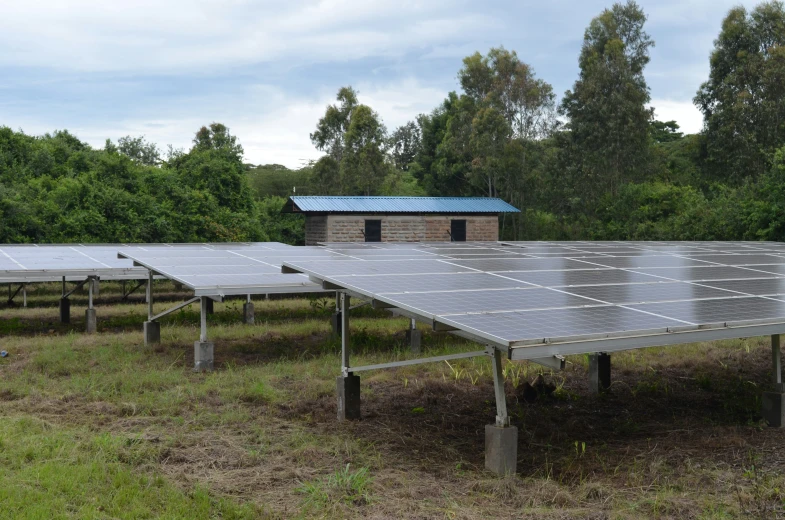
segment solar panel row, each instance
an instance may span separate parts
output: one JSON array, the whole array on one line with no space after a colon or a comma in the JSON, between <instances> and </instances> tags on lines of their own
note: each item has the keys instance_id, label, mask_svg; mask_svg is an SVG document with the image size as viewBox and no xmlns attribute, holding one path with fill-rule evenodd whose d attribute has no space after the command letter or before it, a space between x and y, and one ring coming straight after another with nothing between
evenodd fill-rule
<instances>
[{"instance_id":1,"label":"solar panel row","mask_svg":"<svg viewBox=\"0 0 785 520\"><path fill-rule=\"evenodd\" d=\"M336 262L330 259L286 261L284 266L427 319L509 346L576 338L587 339L620 335L653 334L752 323L785 323L785 244L748 242L715 243L711 242L604 242L529 242L506 244L410 244L412 250L432 252L431 258L409 255L392 261L383 254L393 248L386 244L339 246L356 260ZM403 253L400 244L394 248Z\"/></svg>"}]
</instances>

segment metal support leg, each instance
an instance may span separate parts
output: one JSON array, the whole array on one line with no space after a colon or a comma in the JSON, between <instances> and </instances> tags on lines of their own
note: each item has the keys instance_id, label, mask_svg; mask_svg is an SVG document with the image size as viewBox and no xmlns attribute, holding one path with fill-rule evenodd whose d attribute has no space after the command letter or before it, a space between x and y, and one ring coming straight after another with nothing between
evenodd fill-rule
<instances>
[{"instance_id":1,"label":"metal support leg","mask_svg":"<svg viewBox=\"0 0 785 520\"><path fill-rule=\"evenodd\" d=\"M27 297L26 284L24 284L22 289L23 295L23 307L27 308Z\"/></svg>"},{"instance_id":2,"label":"metal support leg","mask_svg":"<svg viewBox=\"0 0 785 520\"><path fill-rule=\"evenodd\" d=\"M492 348L492 367L497 411L495 424L485 426L485 465L486 469L498 475L504 475L516 472L517 462L517 447L518 435L517 428L510 425L510 420L507 412L505 386L505 381L502 366L502 352L496 348Z\"/></svg>"},{"instance_id":3,"label":"metal support leg","mask_svg":"<svg viewBox=\"0 0 785 520\"><path fill-rule=\"evenodd\" d=\"M60 323L70 323L70 301L66 296L66 278L62 276L62 287L61 298L59 302L59 307Z\"/></svg>"},{"instance_id":4,"label":"metal support leg","mask_svg":"<svg viewBox=\"0 0 785 520\"><path fill-rule=\"evenodd\" d=\"M88 283L88 307L85 312L86 322L86 333L95 333L97 330L97 320L96 311L93 306L94 288L94 283L95 279L91 279Z\"/></svg>"},{"instance_id":5,"label":"metal support leg","mask_svg":"<svg viewBox=\"0 0 785 520\"><path fill-rule=\"evenodd\" d=\"M611 356L607 353L595 353L589 355L589 385L591 393L601 393L607 391L611 384Z\"/></svg>"},{"instance_id":6,"label":"metal support leg","mask_svg":"<svg viewBox=\"0 0 785 520\"><path fill-rule=\"evenodd\" d=\"M148 320L144 322L143 328L144 342L146 346L154 345L160 343L160 323L153 320L154 315L153 310L154 305L153 301L153 283L154 277L152 271L148 271L148 277L146 285L146 300L148 308Z\"/></svg>"},{"instance_id":7,"label":"metal support leg","mask_svg":"<svg viewBox=\"0 0 785 520\"><path fill-rule=\"evenodd\" d=\"M360 377L351 373L350 368L350 358L349 343L350 339L349 326L349 318L350 296L344 293L340 293L341 339L342 349L341 353L342 371L342 375L337 378L338 409L337 414L339 421L360 419Z\"/></svg>"},{"instance_id":8,"label":"metal support leg","mask_svg":"<svg viewBox=\"0 0 785 520\"><path fill-rule=\"evenodd\" d=\"M154 277L152 271L148 271L148 279L146 289L146 300L148 307L148 320L150 320L154 314L153 313L153 281Z\"/></svg>"},{"instance_id":9,"label":"metal support leg","mask_svg":"<svg viewBox=\"0 0 785 520\"><path fill-rule=\"evenodd\" d=\"M334 336L339 337L341 336L341 303L340 299L342 294L336 291L335 311L331 317L331 325Z\"/></svg>"},{"instance_id":10,"label":"metal support leg","mask_svg":"<svg viewBox=\"0 0 785 520\"><path fill-rule=\"evenodd\" d=\"M781 348L780 335L771 335L772 353L772 377L775 388L775 392L764 392L762 396L762 414L770 426L775 427L785 427L785 387L782 382Z\"/></svg>"},{"instance_id":11,"label":"metal support leg","mask_svg":"<svg viewBox=\"0 0 785 520\"><path fill-rule=\"evenodd\" d=\"M201 310L200 317L200 340L194 343L194 358L195 362L194 371L213 371L213 358L214 344L208 341L207 330L207 316L208 312L207 301L212 301L208 298L204 296L200 298L200 306Z\"/></svg>"}]
</instances>

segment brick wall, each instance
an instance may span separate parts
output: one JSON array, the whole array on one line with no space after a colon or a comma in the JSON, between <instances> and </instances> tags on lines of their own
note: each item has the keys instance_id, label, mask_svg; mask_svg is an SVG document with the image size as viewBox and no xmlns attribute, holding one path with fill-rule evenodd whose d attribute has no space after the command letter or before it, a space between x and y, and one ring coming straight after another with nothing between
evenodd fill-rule
<instances>
[{"instance_id":1,"label":"brick wall","mask_svg":"<svg viewBox=\"0 0 785 520\"><path fill-rule=\"evenodd\" d=\"M467 241L498 241L499 237L499 224L497 215L491 216L483 216L467 217Z\"/></svg>"},{"instance_id":2,"label":"brick wall","mask_svg":"<svg viewBox=\"0 0 785 520\"><path fill-rule=\"evenodd\" d=\"M370 215L329 215L327 216L306 216L306 245L313 245L319 242L361 242L365 240L364 233L365 219L382 220L382 242L393 242L449 241L450 222L453 218L467 220L467 241L498 241L498 216L440 216L392 215L388 216Z\"/></svg>"},{"instance_id":3,"label":"brick wall","mask_svg":"<svg viewBox=\"0 0 785 520\"><path fill-rule=\"evenodd\" d=\"M305 241L306 245L316 245L320 242L326 242L328 238L327 227L327 216L319 215L306 215L305 224Z\"/></svg>"},{"instance_id":4,"label":"brick wall","mask_svg":"<svg viewBox=\"0 0 785 520\"><path fill-rule=\"evenodd\" d=\"M450 241L451 220L467 220L466 241L498 241L498 218L495 214L491 216L441 216L425 217L426 223L426 241Z\"/></svg>"},{"instance_id":5,"label":"brick wall","mask_svg":"<svg viewBox=\"0 0 785 520\"><path fill-rule=\"evenodd\" d=\"M364 227L365 217L358 215L329 215L327 218L327 233L329 242L362 242L365 240L364 235Z\"/></svg>"}]
</instances>

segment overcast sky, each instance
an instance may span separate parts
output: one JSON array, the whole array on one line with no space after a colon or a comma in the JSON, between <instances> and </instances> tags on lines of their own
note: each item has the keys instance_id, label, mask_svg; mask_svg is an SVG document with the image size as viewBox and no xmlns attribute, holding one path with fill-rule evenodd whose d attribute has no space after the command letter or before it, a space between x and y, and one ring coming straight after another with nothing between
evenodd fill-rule
<instances>
[{"instance_id":1,"label":"overcast sky","mask_svg":"<svg viewBox=\"0 0 785 520\"><path fill-rule=\"evenodd\" d=\"M280 163L293 168L320 156L309 141L309 134L341 85L353 85L360 93L360 101L377 110L390 130L437 106L449 91L458 89L456 76L464 56L500 45L517 52L561 97L578 76L577 60L585 26L611 1L581 0L519 1L375 0L288 1L222 0L132 0L124 3L101 0L1 0L0 15L0 124L37 135L65 128L98 148L108 138L142 135L164 147L168 144L187 149L197 128L213 121L225 123L244 145L247 163ZM756 2L721 0L654 0L640 2L649 17L646 29L656 42L646 74L658 119L675 119L687 133L699 131L703 120L690 101L708 74L708 58L726 11L739 3L751 6Z\"/></svg>"}]
</instances>

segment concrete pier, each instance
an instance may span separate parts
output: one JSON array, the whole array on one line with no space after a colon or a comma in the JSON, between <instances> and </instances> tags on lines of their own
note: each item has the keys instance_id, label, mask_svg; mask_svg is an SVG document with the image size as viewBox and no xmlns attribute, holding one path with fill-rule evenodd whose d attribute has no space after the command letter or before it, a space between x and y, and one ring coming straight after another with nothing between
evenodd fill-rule
<instances>
[{"instance_id":1,"label":"concrete pier","mask_svg":"<svg viewBox=\"0 0 785 520\"><path fill-rule=\"evenodd\" d=\"M485 426L485 465L486 469L497 475L501 476L516 473L517 463L518 429L513 426L499 426L495 424L490 424Z\"/></svg>"},{"instance_id":2,"label":"concrete pier","mask_svg":"<svg viewBox=\"0 0 785 520\"><path fill-rule=\"evenodd\" d=\"M337 381L338 409L337 415L339 421L350 420L357 420L361 418L360 409L360 377L351 374L346 376L338 376Z\"/></svg>"},{"instance_id":3,"label":"concrete pier","mask_svg":"<svg viewBox=\"0 0 785 520\"><path fill-rule=\"evenodd\" d=\"M255 320L254 311L254 303L248 302L243 305L243 319L244 323L249 325L253 325Z\"/></svg>"},{"instance_id":4,"label":"concrete pier","mask_svg":"<svg viewBox=\"0 0 785 520\"><path fill-rule=\"evenodd\" d=\"M214 343L209 341L196 341L194 344L194 372L212 371L214 367Z\"/></svg>"},{"instance_id":5,"label":"concrete pier","mask_svg":"<svg viewBox=\"0 0 785 520\"><path fill-rule=\"evenodd\" d=\"M85 310L86 328L86 333L95 333L97 330L97 316L95 308L90 308Z\"/></svg>"},{"instance_id":6,"label":"concrete pier","mask_svg":"<svg viewBox=\"0 0 785 520\"><path fill-rule=\"evenodd\" d=\"M143 330L144 332L144 342L146 346L149 345L160 344L160 323L153 321L145 321Z\"/></svg>"},{"instance_id":7,"label":"concrete pier","mask_svg":"<svg viewBox=\"0 0 785 520\"><path fill-rule=\"evenodd\" d=\"M764 392L762 395L762 416L770 426L780 428L785 427L785 386L782 381L782 374L780 340L780 334L771 335L772 359L772 381L776 390L772 392Z\"/></svg>"},{"instance_id":8,"label":"concrete pier","mask_svg":"<svg viewBox=\"0 0 785 520\"><path fill-rule=\"evenodd\" d=\"M611 358L610 354L604 353L595 353L589 355L589 384L591 393L601 393L607 391L611 384Z\"/></svg>"}]
</instances>

